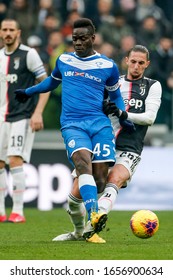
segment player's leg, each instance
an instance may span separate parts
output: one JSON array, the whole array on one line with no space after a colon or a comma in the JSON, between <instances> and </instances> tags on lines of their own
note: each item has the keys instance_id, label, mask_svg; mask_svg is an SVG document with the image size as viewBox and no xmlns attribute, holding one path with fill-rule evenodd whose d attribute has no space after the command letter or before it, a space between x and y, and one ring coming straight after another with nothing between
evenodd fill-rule
<instances>
[{"instance_id":1,"label":"player's leg","mask_svg":"<svg viewBox=\"0 0 173 280\"><path fill-rule=\"evenodd\" d=\"M88 242L89 241L92 239L88 239L95 233L97 233L97 234L104 229L106 225L107 217L106 213L102 212L103 213L92 213L91 221L88 221L84 230L84 237L87 238ZM107 175L108 173L109 163L102 162L92 163L93 169L94 179L95 179L97 186L97 192L98 194L103 192L104 188L105 188ZM95 235L95 237L94 240L96 237Z\"/></svg>"},{"instance_id":2,"label":"player's leg","mask_svg":"<svg viewBox=\"0 0 173 280\"><path fill-rule=\"evenodd\" d=\"M86 212L86 210L82 199L81 198L78 185L78 180L75 169L72 173L72 174L74 181L72 191L69 195L68 200L68 207L67 212L74 227L74 231L72 232L67 233L59 235L52 240L54 241L78 241L85 240L85 238L83 238L83 232L85 228ZM97 243L105 243L105 241L94 232L93 228L90 229L93 231L93 235L91 238L87 240L88 242Z\"/></svg>"},{"instance_id":3,"label":"player's leg","mask_svg":"<svg viewBox=\"0 0 173 280\"><path fill-rule=\"evenodd\" d=\"M122 152L117 151L117 164L112 169L108 177L109 183L107 183L107 187L105 189L103 194L98 201L99 213L106 213L108 214L112 209L117 197L118 190L123 186L124 186L125 182L130 180L131 176L133 175L140 160L140 157L136 154L131 155L130 159L132 159L130 161L124 157L122 159ZM100 174L104 174L103 173L103 169L101 173L100 173L101 165L99 164L93 164L93 170L96 183L97 181L98 189L98 193L102 191L103 191L104 182L103 178L101 178ZM88 239L89 242L100 243L105 243L104 239L99 240L99 236L94 234L90 239ZM76 191L73 192L74 197L79 195L77 183L77 176L75 172L73 172L73 178L76 178L75 183L76 187L72 189ZM72 221L75 229L77 225L77 221L73 220ZM78 208L79 210L79 216L82 215L82 211L80 214L80 208ZM93 230L93 227L89 229ZM127 153L127 158L129 157ZM75 239L73 238L73 240L77 240ZM77 203L76 206L77 208Z\"/></svg>"},{"instance_id":4,"label":"player's leg","mask_svg":"<svg viewBox=\"0 0 173 280\"><path fill-rule=\"evenodd\" d=\"M68 128L66 125L65 129L62 129L62 134L65 143L69 161L72 163L76 170L78 178L79 190L81 196L83 200L88 216L89 221L92 209L98 210L97 193L97 189L95 181L92 172L92 164L91 160L92 154L92 146L91 137L88 132L88 124L84 121L80 122L76 122L72 123ZM83 127L83 129L80 128Z\"/></svg>"},{"instance_id":5,"label":"player's leg","mask_svg":"<svg viewBox=\"0 0 173 280\"><path fill-rule=\"evenodd\" d=\"M5 207L5 202L6 186L6 175L5 166L5 162L1 161L0 162L0 222L5 222L7 219Z\"/></svg>"},{"instance_id":6,"label":"player's leg","mask_svg":"<svg viewBox=\"0 0 173 280\"><path fill-rule=\"evenodd\" d=\"M98 119L96 123L92 126L92 131L93 135L92 139L93 155L92 162L93 166L97 164L98 168L98 169L93 170L94 177L97 182L97 185L100 185L100 190L101 192L104 188L108 172L109 166L111 166L115 161L115 146L113 133L111 124L109 119L107 118L103 120ZM87 239L92 237L94 231L94 233L98 233L103 230L104 227L105 229L107 218L107 214L103 212L101 213L96 212L98 213L93 212L90 221L87 222L84 232L83 236ZM95 171L98 170L98 172Z\"/></svg>"},{"instance_id":7,"label":"player's leg","mask_svg":"<svg viewBox=\"0 0 173 280\"><path fill-rule=\"evenodd\" d=\"M79 190L85 206L88 213L88 222L84 231L84 236L86 239L90 238L93 234L101 231L105 225L107 218L107 214L98 214L97 195L97 188L94 179L92 170L91 156L93 152L94 162L101 162L106 170L105 175L107 175L108 167L108 162L115 162L114 140L111 126L109 121L106 117L105 122L99 120L93 124L91 122L85 123L81 126L80 122L80 129L76 130L77 125L75 123L75 129L62 129L62 135L66 144L66 148L68 152L69 159L72 159L76 169L78 177ZM81 131L81 127L87 127L86 130L90 132L90 138L84 130ZM73 125L74 128L74 122Z\"/></svg>"},{"instance_id":8,"label":"player's leg","mask_svg":"<svg viewBox=\"0 0 173 280\"><path fill-rule=\"evenodd\" d=\"M83 233L85 226L86 209L85 207L79 191L78 184L78 180L75 172L75 178L73 174L73 177L74 179L72 191L69 195L67 200L68 204L67 212L69 215L69 216L74 228L74 231L66 234L63 234L59 235L52 240L55 241L77 241L84 240L83 235Z\"/></svg>"},{"instance_id":9,"label":"player's leg","mask_svg":"<svg viewBox=\"0 0 173 280\"><path fill-rule=\"evenodd\" d=\"M108 177L108 181L105 188L104 192L101 197L100 197L98 202L99 212L104 212L109 213L112 209L115 203L118 193L119 190L124 183L124 178L129 178L129 174L127 169L122 165L118 164L116 164L110 171Z\"/></svg>"},{"instance_id":10,"label":"player's leg","mask_svg":"<svg viewBox=\"0 0 173 280\"><path fill-rule=\"evenodd\" d=\"M6 174L5 165L7 158L7 140L9 137L10 124L6 122L0 122L0 222L5 222L7 219L5 208L5 198L7 187L6 178Z\"/></svg>"},{"instance_id":11,"label":"player's leg","mask_svg":"<svg viewBox=\"0 0 173 280\"><path fill-rule=\"evenodd\" d=\"M79 176L78 177L78 185L80 194L83 200L85 206L88 213L88 221L84 230L83 235L83 236L87 241L96 243L105 243L102 239L95 234L99 232L105 227L105 223L107 219L107 215L103 213L101 214L98 213L97 189L97 187L94 178L90 169L92 170L92 166L91 159L88 158L89 154L86 150L81 150L79 151L74 153L72 157L76 168L78 172L81 172ZM78 158L79 159L85 163L83 164L80 163L80 167L79 168ZM107 169L108 169L106 164L102 163ZM92 236L92 241L90 239ZM87 167L85 166L87 163Z\"/></svg>"},{"instance_id":12,"label":"player's leg","mask_svg":"<svg viewBox=\"0 0 173 280\"><path fill-rule=\"evenodd\" d=\"M113 165L115 161L115 145L112 127L109 122L110 122L110 120L106 118L103 122L103 120L98 120L96 128L98 132L94 134L93 135L92 141L93 147L93 157L92 161L93 165L93 169L94 177L101 193L104 190L108 172L109 166ZM94 229L95 233L99 232L106 226L107 216L106 212L99 212L91 218L91 224ZM90 226L88 222L84 231L84 235L89 233L89 228Z\"/></svg>"},{"instance_id":13,"label":"player's leg","mask_svg":"<svg viewBox=\"0 0 173 280\"><path fill-rule=\"evenodd\" d=\"M117 197L118 191L132 175L134 173L135 169L134 168L132 173L132 167L130 170L130 166L132 166L134 162L130 161L127 165L128 160L124 157L123 158L119 157L119 151L117 154L117 160L118 164L114 165L114 166L109 173L108 178L108 183L106 184L104 180L100 178L100 174L103 174L103 169L101 173L100 172L100 171L102 167L100 164L93 164L93 170L96 183L97 181L98 189L98 193L102 191L103 191L104 182L106 185L106 187L102 195L99 199L98 201L99 213L106 213L108 214L112 209L115 203ZM74 197L79 195L78 191L77 180L77 176L75 172L72 172L74 178L75 176L75 188L73 187L74 192L73 193ZM89 222L87 226L86 225L85 231L94 233L94 229ZM77 221L73 220L72 221L75 229L77 225ZM79 210L79 205L78 208Z\"/></svg>"},{"instance_id":14,"label":"player's leg","mask_svg":"<svg viewBox=\"0 0 173 280\"><path fill-rule=\"evenodd\" d=\"M23 197L25 189L25 174L23 168L23 159L20 157L15 156L11 156L9 157L10 167L10 171L12 176L13 182L13 189L12 198L13 202L12 213L11 213L9 218L8 219L9 222L16 222L14 223L21 222L25 222L25 220L23 210Z\"/></svg>"},{"instance_id":15,"label":"player's leg","mask_svg":"<svg viewBox=\"0 0 173 280\"><path fill-rule=\"evenodd\" d=\"M134 174L139 163L141 158L138 154L128 152L118 151L117 150L116 162L117 163L113 166L108 175L107 182L105 190L103 194L99 199L98 203L99 211L109 213L113 207L117 198L117 195L120 188L121 188L129 182Z\"/></svg>"},{"instance_id":16,"label":"player's leg","mask_svg":"<svg viewBox=\"0 0 173 280\"><path fill-rule=\"evenodd\" d=\"M9 222L20 223L26 221L23 213L24 201L25 181L25 175L23 167L23 161L29 162L33 143L34 137L34 132L33 134L29 125L29 120L22 120L11 124L11 132L9 142L8 150L8 154L10 170L12 176L13 182L13 190L12 197L13 203L12 212L8 220Z\"/></svg>"},{"instance_id":17,"label":"player's leg","mask_svg":"<svg viewBox=\"0 0 173 280\"><path fill-rule=\"evenodd\" d=\"M114 203L115 203L119 188L124 185L124 183L129 177L129 171L123 165L119 164L116 164L111 170L108 176L108 182L104 191L102 195L99 199L98 201L98 205L99 211L98 216L101 217L103 216L104 221L100 220L101 222L101 228L99 228L98 232L99 232L106 226L107 214L112 210ZM88 222L84 230L84 236L87 237L91 232L91 238L88 239L89 242L93 242L92 239L93 228L95 228L94 222L93 224L91 219L92 227L91 226L90 222ZM96 221L96 225L98 226L99 225ZM94 232L97 232L96 228ZM101 243L105 243L105 241L103 242L99 242ZM96 167L95 173L96 172L97 168ZM98 167L98 171L100 170ZM94 240L94 235L93 238Z\"/></svg>"},{"instance_id":18,"label":"player's leg","mask_svg":"<svg viewBox=\"0 0 173 280\"><path fill-rule=\"evenodd\" d=\"M127 152L126 156L122 157L122 152L117 151L117 163L112 168L109 173L105 190L104 190L103 194L99 199L98 201L99 213L106 213L108 214L112 209L115 203L117 197L118 191L126 182L130 180L135 171L138 164L140 160L140 157L136 154L130 154L130 157L128 153ZM104 171L100 172L102 165L98 164L93 164L93 169L95 180L96 181L98 186L99 186L98 193L102 191L103 191L105 182L103 178L99 175L104 173ZM91 226L86 226L85 231L87 231L92 230Z\"/></svg>"},{"instance_id":19,"label":"player's leg","mask_svg":"<svg viewBox=\"0 0 173 280\"><path fill-rule=\"evenodd\" d=\"M62 135L64 139L69 160L75 167L77 173L78 179L78 190L80 195L82 199L87 212L87 216L89 223L90 221L92 212L97 213L98 211L97 188L93 175L92 170L92 163L91 159L92 155L92 145L91 136L88 135L88 132L92 126L89 120L88 123L84 122L79 122L71 124L69 128L62 129ZM76 207L75 202L74 204L74 197L71 201L73 207ZM94 235L94 231L92 228L93 233ZM81 126L83 128L81 131Z\"/></svg>"},{"instance_id":20,"label":"player's leg","mask_svg":"<svg viewBox=\"0 0 173 280\"><path fill-rule=\"evenodd\" d=\"M105 162L106 163L98 162L94 162L96 163L92 163L93 171L94 178L97 186L97 194L100 195L104 191L107 181L108 172L109 168L109 163Z\"/></svg>"},{"instance_id":21,"label":"player's leg","mask_svg":"<svg viewBox=\"0 0 173 280\"><path fill-rule=\"evenodd\" d=\"M97 212L98 212L97 193L97 187L94 178L92 174L92 170L91 153L85 149L86 150L82 149L82 150L77 151L72 155L72 159L76 168L76 170L78 174L78 179L79 191L82 198L88 214L88 220L90 220L92 211Z\"/></svg>"}]
</instances>

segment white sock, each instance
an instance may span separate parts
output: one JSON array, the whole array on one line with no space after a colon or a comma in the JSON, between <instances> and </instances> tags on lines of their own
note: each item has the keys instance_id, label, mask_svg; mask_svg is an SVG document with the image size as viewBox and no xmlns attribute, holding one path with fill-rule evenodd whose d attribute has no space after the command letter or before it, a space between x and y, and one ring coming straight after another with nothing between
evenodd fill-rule
<instances>
[{"instance_id":1,"label":"white sock","mask_svg":"<svg viewBox=\"0 0 173 280\"><path fill-rule=\"evenodd\" d=\"M102 192L97 194L97 198L99 199L104 193L104 191Z\"/></svg>"},{"instance_id":2,"label":"white sock","mask_svg":"<svg viewBox=\"0 0 173 280\"><path fill-rule=\"evenodd\" d=\"M69 207L67 211L70 216L71 221L74 227L74 232L76 236L77 237L82 236L84 230L85 224L85 220L86 210L84 204L82 200L75 197L71 194L70 194L68 198L68 207Z\"/></svg>"},{"instance_id":3,"label":"white sock","mask_svg":"<svg viewBox=\"0 0 173 280\"><path fill-rule=\"evenodd\" d=\"M6 175L5 168L1 169L0 170L0 215L2 215L2 216L6 214L5 211L5 200L6 186L7 188L6 183Z\"/></svg>"},{"instance_id":4,"label":"white sock","mask_svg":"<svg viewBox=\"0 0 173 280\"><path fill-rule=\"evenodd\" d=\"M23 197L25 189L25 175L23 169L23 167L15 167L10 169L12 175L13 181L13 206L12 211L13 213L17 213L21 215L23 215Z\"/></svg>"},{"instance_id":5,"label":"white sock","mask_svg":"<svg viewBox=\"0 0 173 280\"><path fill-rule=\"evenodd\" d=\"M102 212L109 213L112 209L114 205L118 192L118 188L115 184L109 183L106 186L106 187L102 196L99 198L98 203L99 212Z\"/></svg>"}]
</instances>

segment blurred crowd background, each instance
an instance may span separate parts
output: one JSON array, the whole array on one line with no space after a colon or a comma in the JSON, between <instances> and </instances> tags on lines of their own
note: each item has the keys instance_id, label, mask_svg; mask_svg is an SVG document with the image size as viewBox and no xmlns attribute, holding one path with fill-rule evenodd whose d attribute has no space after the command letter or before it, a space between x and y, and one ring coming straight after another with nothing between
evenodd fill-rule
<instances>
[{"instance_id":1,"label":"blurred crowd background","mask_svg":"<svg viewBox=\"0 0 173 280\"><path fill-rule=\"evenodd\" d=\"M149 49L151 63L145 74L149 77L159 80L162 84L163 90L162 104L155 124L166 124L169 130L173 131L173 0L0 0L0 22L7 17L16 19L20 24L22 31L22 43L26 44L37 49L46 67L48 74L50 74L55 64L56 58L62 53L66 51L73 51L72 41L71 37L73 22L80 17L87 17L92 20L96 28L96 33L95 50L106 55L115 60L122 75L126 72L126 66L124 62L124 58L129 49L135 44L143 44ZM60 128L59 118L61 110L61 87L52 92L44 113L44 117L45 129L55 129ZM0 42L0 47L3 47L2 42Z\"/></svg>"}]
</instances>

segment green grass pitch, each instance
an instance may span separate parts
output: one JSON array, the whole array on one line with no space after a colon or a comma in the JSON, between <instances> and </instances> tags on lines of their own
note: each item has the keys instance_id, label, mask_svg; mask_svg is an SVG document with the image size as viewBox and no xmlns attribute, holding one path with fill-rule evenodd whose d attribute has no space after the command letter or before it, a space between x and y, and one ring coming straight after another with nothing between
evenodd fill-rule
<instances>
[{"instance_id":1,"label":"green grass pitch","mask_svg":"<svg viewBox=\"0 0 173 280\"><path fill-rule=\"evenodd\" d=\"M132 233L129 224L130 218L135 211L112 211L109 215L106 229L100 233L100 236L107 240L106 244L92 244L84 241L66 242L52 242L52 238L62 233L65 233L74 229L65 210L61 208L56 208L51 211L43 212L33 208L27 208L25 211L25 215L27 220L25 224L0 223L0 259L3 260L83 260L173 260L173 211L154 211L158 216L160 224L158 232L152 237L146 240L135 237Z\"/></svg>"}]
</instances>

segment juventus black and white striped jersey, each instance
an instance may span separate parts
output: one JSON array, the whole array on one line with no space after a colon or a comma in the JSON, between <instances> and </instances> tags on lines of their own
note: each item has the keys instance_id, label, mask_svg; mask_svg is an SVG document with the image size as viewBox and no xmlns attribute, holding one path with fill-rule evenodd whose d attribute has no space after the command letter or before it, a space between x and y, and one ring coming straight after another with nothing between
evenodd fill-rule
<instances>
[{"instance_id":1,"label":"juventus black and white striped jersey","mask_svg":"<svg viewBox=\"0 0 173 280\"><path fill-rule=\"evenodd\" d=\"M43 64L36 50L27 46L20 44L18 48L12 53L6 53L4 47L0 51L0 120L3 121L14 122L23 119L30 118L36 106L38 99L38 95L35 95L31 98L25 103L19 103L15 98L14 92L16 89L25 88L35 85L35 79L40 77L46 74Z\"/></svg>"},{"instance_id":2,"label":"juventus black and white striped jersey","mask_svg":"<svg viewBox=\"0 0 173 280\"><path fill-rule=\"evenodd\" d=\"M128 119L135 123L136 131L131 134L127 133L123 128L120 128L117 118L111 117L112 124L117 138L116 143L116 149L124 151L134 152L140 155L143 149L144 139L149 125L153 124L156 118L159 107L160 107L162 90L160 82L150 79L146 77L142 77L141 79L132 81L127 79L125 75L120 77L120 88L123 99L125 103L126 109L128 113Z\"/></svg>"}]
</instances>

